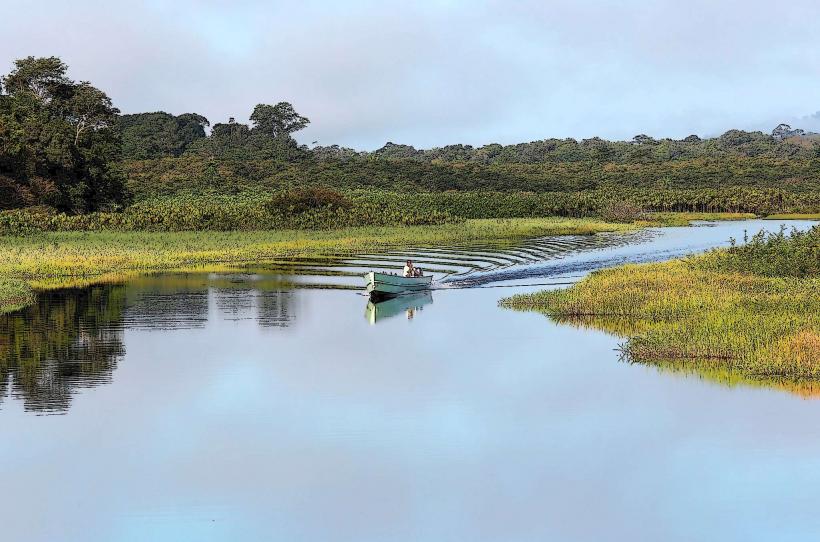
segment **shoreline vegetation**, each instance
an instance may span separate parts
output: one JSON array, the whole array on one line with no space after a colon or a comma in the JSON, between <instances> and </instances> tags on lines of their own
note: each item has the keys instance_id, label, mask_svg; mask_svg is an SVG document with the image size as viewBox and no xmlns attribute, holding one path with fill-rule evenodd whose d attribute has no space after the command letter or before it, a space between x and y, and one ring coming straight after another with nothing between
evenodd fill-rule
<instances>
[{"instance_id":1,"label":"shoreline vegetation","mask_svg":"<svg viewBox=\"0 0 820 542\"><path fill-rule=\"evenodd\" d=\"M681 206L687 210L667 211L678 205L633 199L626 193L619 195L596 191L569 193L440 192L410 193L367 191L362 190L341 192L324 187L307 187L273 192L250 192L234 195L206 194L185 194L142 201L117 212L104 211L79 214L69 214L44 205L0 211L0 234L19 235L45 231L194 231L317 230L349 227L402 225L406 226L451 224L470 219L499 219L556 217L581 218L621 223L654 223L683 225L696 218L753 218L767 214L742 210L722 211L718 209L763 208L762 204L727 203L735 198L739 201L751 196L744 192L730 192L712 197L727 200L720 203L693 203ZM678 194L669 201L677 202L691 197L693 202L699 201L697 195ZM777 215L785 217L802 215Z\"/></svg>"},{"instance_id":2,"label":"shoreline vegetation","mask_svg":"<svg viewBox=\"0 0 820 542\"><path fill-rule=\"evenodd\" d=\"M120 231L109 229L97 231L30 231L24 235L0 235L0 313L18 309L33 302L35 290L87 286L98 282L119 281L133 275L158 271L214 270L299 257L319 257L342 254L353 254L399 247L463 243L492 240L515 240L550 235L588 235L607 232L623 232L651 226L681 226L695 220L737 220L754 216L740 213L661 213L642 215L641 220L621 223L589 218L562 218L465 219L432 225L400 226L371 226L350 228L305 230L209 231Z\"/></svg>"},{"instance_id":3,"label":"shoreline vegetation","mask_svg":"<svg viewBox=\"0 0 820 542\"><path fill-rule=\"evenodd\" d=\"M806 395L820 393L820 225L808 231L754 236L747 244L714 250L702 255L661 263L629 265L595 272L571 288L514 296L501 301L501 305L512 309L541 311L557 322L603 330L627 339L622 348L626 360L675 371L690 372L725 383L747 382L771 385Z\"/></svg>"},{"instance_id":4,"label":"shoreline vegetation","mask_svg":"<svg viewBox=\"0 0 820 542\"><path fill-rule=\"evenodd\" d=\"M774 214L768 215L762 218L769 220L820 220L820 213L778 213Z\"/></svg>"},{"instance_id":5,"label":"shoreline vegetation","mask_svg":"<svg viewBox=\"0 0 820 542\"><path fill-rule=\"evenodd\" d=\"M212 231L157 232L139 231L72 231L32 233L24 236L0 236L0 313L20 308L33 300L32 290L40 290L89 285L96 282L117 281L131 275L155 271L184 270L235 266L301 257L359 253L401 246L460 243L483 240L511 240L550 235L580 235L633 230L639 226L589 219L543 218L539 219L480 219L426 226L374 226L325 230Z\"/></svg>"}]
</instances>

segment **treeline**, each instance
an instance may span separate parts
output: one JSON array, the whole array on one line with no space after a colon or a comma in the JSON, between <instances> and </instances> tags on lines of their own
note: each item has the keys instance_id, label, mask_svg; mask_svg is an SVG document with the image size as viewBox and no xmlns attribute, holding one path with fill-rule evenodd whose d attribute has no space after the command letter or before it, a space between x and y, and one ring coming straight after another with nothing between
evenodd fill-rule
<instances>
[{"instance_id":1,"label":"treeline","mask_svg":"<svg viewBox=\"0 0 820 542\"><path fill-rule=\"evenodd\" d=\"M731 129L718 137L705 139L692 135L680 140L666 138L658 140L641 133L629 141L609 141L597 137L588 139L548 139L511 145L491 144L478 147L460 144L428 149L417 149L412 146L389 142L379 149L369 152L336 146L298 146L291 134L305 127L309 121L295 112L289 103L283 102L274 106L258 105L251 114L252 126L235 122L232 117L226 124L215 124L209 137L202 128L209 123L202 115L188 114L175 117L166 113L149 113L122 116L119 127L124 139L124 159L129 160L157 159L180 156L184 151L195 156L224 159L265 160L361 161L361 159L486 165L501 164L535 164L580 163L605 164L661 163L671 161L699 159L766 158L776 160L820 158L820 134L813 134L781 124L769 134ZM192 129L181 138L178 125L186 126L193 122Z\"/></svg>"},{"instance_id":2,"label":"treeline","mask_svg":"<svg viewBox=\"0 0 820 542\"><path fill-rule=\"evenodd\" d=\"M490 144L479 147L467 145L453 145L425 150L406 145L390 143L371 153L356 151L335 146L312 148L309 153L315 158L348 160L358 157L372 157L391 160L413 160L427 162L494 164L607 163L653 163L704 158L763 157L775 159L804 158L820 158L820 136L792 130L786 126L791 136L781 137L777 128L770 134L737 130L730 130L716 138L702 139L695 135L679 140L666 138L657 140L641 133L629 141L608 141L597 137L588 139L549 139L510 145Z\"/></svg>"},{"instance_id":3,"label":"treeline","mask_svg":"<svg viewBox=\"0 0 820 542\"><path fill-rule=\"evenodd\" d=\"M250 160L257 159L273 159L287 162L302 159L310 154L305 147L300 147L292 136L294 132L301 130L309 124L309 119L297 113L289 102L280 102L275 105L257 104L250 116L253 125L238 123L232 117L225 123L214 124L210 135L206 135L205 128L211 124L204 116L192 113L175 116L162 112L123 115L118 122L115 128L122 138L124 159L143 160L177 157L185 153L203 156L230 156L236 159Z\"/></svg>"}]
</instances>

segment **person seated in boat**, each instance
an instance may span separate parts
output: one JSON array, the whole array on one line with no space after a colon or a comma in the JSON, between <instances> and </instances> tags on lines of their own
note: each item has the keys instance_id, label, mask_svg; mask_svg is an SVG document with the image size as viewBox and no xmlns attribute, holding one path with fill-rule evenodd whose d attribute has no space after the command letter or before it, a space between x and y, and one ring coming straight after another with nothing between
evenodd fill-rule
<instances>
[{"instance_id":1,"label":"person seated in boat","mask_svg":"<svg viewBox=\"0 0 820 542\"><path fill-rule=\"evenodd\" d=\"M415 276L415 269L411 260L407 260L403 270L403 276L406 277L411 277Z\"/></svg>"},{"instance_id":2,"label":"person seated in boat","mask_svg":"<svg viewBox=\"0 0 820 542\"><path fill-rule=\"evenodd\" d=\"M414 267L413 272L413 276L416 277L422 277L423 275L422 269L418 267Z\"/></svg>"}]
</instances>

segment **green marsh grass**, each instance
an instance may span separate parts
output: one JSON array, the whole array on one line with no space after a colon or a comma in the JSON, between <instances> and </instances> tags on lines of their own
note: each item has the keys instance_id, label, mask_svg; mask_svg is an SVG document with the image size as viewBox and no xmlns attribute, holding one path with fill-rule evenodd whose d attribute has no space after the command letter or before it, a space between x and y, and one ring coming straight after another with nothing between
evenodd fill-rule
<instances>
[{"instance_id":1,"label":"green marsh grass","mask_svg":"<svg viewBox=\"0 0 820 542\"><path fill-rule=\"evenodd\" d=\"M34 296L31 288L24 280L7 278L0 277L0 314L19 309L28 305L34 301Z\"/></svg>"},{"instance_id":2,"label":"green marsh grass","mask_svg":"<svg viewBox=\"0 0 820 542\"><path fill-rule=\"evenodd\" d=\"M629 339L622 347L628 360L687 370L725 371L740 378L791 384L820 381L820 229L819 225L809 232L755 237L747 245L713 251L705 255L662 263L633 265L595 272L571 288L516 296L503 300L502 305L516 309L541 311L558 321L601 329Z\"/></svg>"}]
</instances>

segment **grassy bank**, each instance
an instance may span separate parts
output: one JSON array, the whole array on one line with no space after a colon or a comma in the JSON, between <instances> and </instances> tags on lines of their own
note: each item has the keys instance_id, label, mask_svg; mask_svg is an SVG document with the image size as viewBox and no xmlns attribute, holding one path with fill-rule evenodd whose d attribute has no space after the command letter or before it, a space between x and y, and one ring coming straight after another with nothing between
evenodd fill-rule
<instances>
[{"instance_id":1,"label":"grassy bank","mask_svg":"<svg viewBox=\"0 0 820 542\"><path fill-rule=\"evenodd\" d=\"M454 244L482 240L518 239L537 236L569 234L591 234L608 231L625 231L637 227L629 224L617 224L585 219L544 218L540 219L482 220L468 220L462 223L433 226L393 227L372 227L314 231L296 230L233 232L44 232L23 236L3 236L0 241L0 311L7 311L30 301L30 288L41 289L80 285L119 278L128 273L269 261L279 259L345 253L360 253L396 246Z\"/></svg>"},{"instance_id":2,"label":"grassy bank","mask_svg":"<svg viewBox=\"0 0 820 542\"><path fill-rule=\"evenodd\" d=\"M757 236L744 246L714 251L706 255L657 264L630 265L594 273L572 288L512 297L501 302L507 307L544 312L556 320L605 330L629 338L624 347L629 360L655 364L668 368L726 375L749 379L792 383L820 380L820 226L805 234Z\"/></svg>"},{"instance_id":3,"label":"grassy bank","mask_svg":"<svg viewBox=\"0 0 820 542\"><path fill-rule=\"evenodd\" d=\"M768 215L764 218L768 220L820 220L820 213L780 213L778 214L774 214Z\"/></svg>"},{"instance_id":4,"label":"grassy bank","mask_svg":"<svg viewBox=\"0 0 820 542\"><path fill-rule=\"evenodd\" d=\"M21 308L28 305L33 302L34 298L33 292L29 286L24 280L8 278L0 278L0 314Z\"/></svg>"},{"instance_id":5,"label":"grassy bank","mask_svg":"<svg viewBox=\"0 0 820 542\"><path fill-rule=\"evenodd\" d=\"M686 212L677 213L669 212L657 212L653 213L646 213L642 220L637 221L638 225L655 226L687 226L693 221L711 221L734 220L744 220L757 218L755 214L749 213L736 213L722 212L718 213Z\"/></svg>"}]
</instances>

